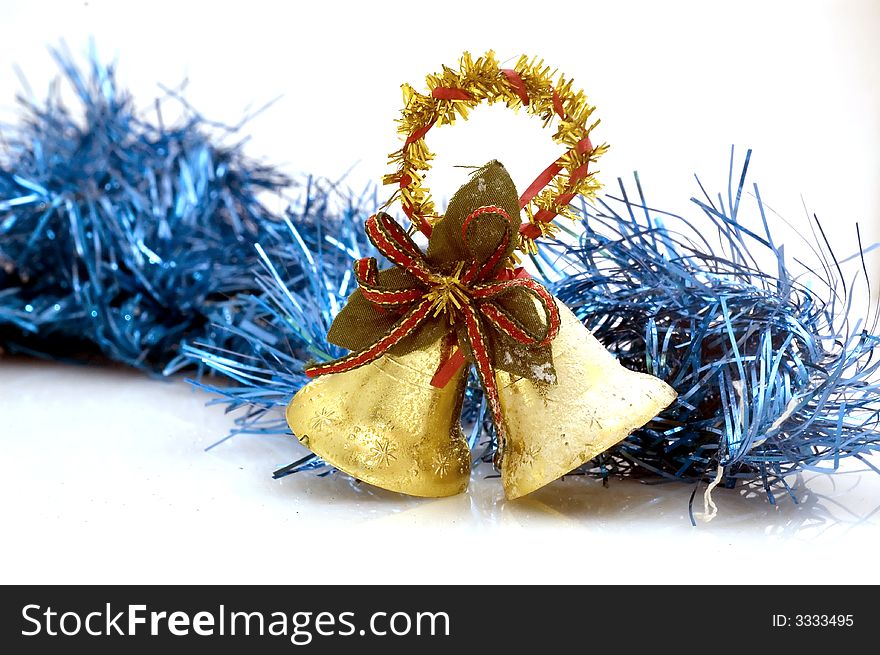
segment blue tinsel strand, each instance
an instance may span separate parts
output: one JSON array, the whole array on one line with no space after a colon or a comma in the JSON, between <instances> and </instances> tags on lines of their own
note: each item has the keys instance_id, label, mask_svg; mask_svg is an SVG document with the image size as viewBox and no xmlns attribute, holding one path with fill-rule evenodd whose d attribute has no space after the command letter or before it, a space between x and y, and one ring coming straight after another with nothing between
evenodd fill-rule
<instances>
[{"instance_id":1,"label":"blue tinsel strand","mask_svg":"<svg viewBox=\"0 0 880 655\"><path fill-rule=\"evenodd\" d=\"M130 95L118 87L113 67L104 67L94 56L87 71L76 66L69 54L52 53L76 95L77 105L72 111L62 104L56 88L42 105L20 98L24 116L21 126L3 128L4 151L0 160L0 349L61 358L77 358L97 352L130 365L158 371L178 353L182 338L199 336L211 328L206 317L216 303L255 287L252 272L258 261L252 243L281 227L259 199L260 193L281 191L290 182L275 170L247 160L237 146L223 146L215 135L220 128L190 110L180 124L166 127L158 116L154 123L139 114Z\"/></svg>"}]
</instances>

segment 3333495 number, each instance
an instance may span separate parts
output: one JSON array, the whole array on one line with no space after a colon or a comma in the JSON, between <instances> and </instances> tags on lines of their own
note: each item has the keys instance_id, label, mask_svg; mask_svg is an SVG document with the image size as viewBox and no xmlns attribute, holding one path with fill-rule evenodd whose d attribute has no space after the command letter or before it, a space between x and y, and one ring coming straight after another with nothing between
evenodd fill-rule
<instances>
[{"instance_id":1,"label":"3333495 number","mask_svg":"<svg viewBox=\"0 0 880 655\"><path fill-rule=\"evenodd\" d=\"M854 626L854 614L796 614L792 615L778 614L774 614L772 618L772 627L850 627Z\"/></svg>"}]
</instances>

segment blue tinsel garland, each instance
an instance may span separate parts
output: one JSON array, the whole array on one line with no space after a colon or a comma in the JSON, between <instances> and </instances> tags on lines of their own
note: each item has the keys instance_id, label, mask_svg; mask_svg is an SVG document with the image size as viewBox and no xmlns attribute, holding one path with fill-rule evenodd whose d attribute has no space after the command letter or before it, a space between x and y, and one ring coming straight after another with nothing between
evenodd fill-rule
<instances>
[{"instance_id":1,"label":"blue tinsel garland","mask_svg":"<svg viewBox=\"0 0 880 655\"><path fill-rule=\"evenodd\" d=\"M97 352L126 364L151 369L164 365L178 352L180 342L210 330L207 315L215 303L245 290L256 290L251 272L258 261L252 244L277 228L277 219L260 203L259 193L287 188L290 180L273 169L246 160L238 147L221 145L211 135L218 128L192 112L184 123L171 127L148 121L137 112L132 97L118 88L113 70L93 59L87 74L73 65L69 56L52 52L80 102L73 111L63 105L56 87L43 105L20 98L24 114L22 125L4 129L5 150L0 161L0 345L10 350L62 358L79 358Z\"/></svg>"},{"instance_id":2,"label":"blue tinsel garland","mask_svg":"<svg viewBox=\"0 0 880 655\"><path fill-rule=\"evenodd\" d=\"M772 487L788 488L784 477L798 468L835 471L842 456L862 457L880 450L880 407L878 314L867 324L849 321L848 287L827 241L817 245L825 265L814 287L802 280L813 272L795 259L794 269L774 240L756 184L751 198L744 198L750 150L740 170L735 169L732 149L728 189L713 200L697 181L705 199L691 198L697 216L691 220L647 206L637 175L634 190L620 185L620 196L609 195L583 210L584 231L578 246L565 254L576 261L573 273L556 285L556 292L626 366L662 377L680 393L677 402L615 449L617 458L669 479L696 480L721 474L726 485L732 488L738 480L759 481L773 501ZM742 225L739 213L747 201L760 216L763 230L760 234ZM706 235L716 234L721 244L710 247ZM870 292L870 280L862 259L861 270Z\"/></svg>"},{"instance_id":3,"label":"blue tinsel garland","mask_svg":"<svg viewBox=\"0 0 880 655\"><path fill-rule=\"evenodd\" d=\"M378 204L372 192L358 197L309 179L284 217L271 214L259 201L259 193L287 188L289 181L270 168L247 161L238 149L217 145L200 116L174 128L148 122L133 111L131 98L117 89L112 70L93 63L88 77L58 56L84 107L83 123L51 97L44 107L26 103L27 121L4 138L11 145L0 165L0 347L61 358L96 350L116 360L167 374L199 363L227 378L228 385L198 382L239 413L237 433L289 433L280 410L306 381L303 363L341 355L324 337L333 317L352 290L351 261L374 253L363 233L363 221ZM775 242L756 186L753 205L764 223L760 234L740 223L749 155L738 172L731 156L729 189L717 198L691 199L698 216L690 220L646 206L639 183L580 208L583 219L576 244L546 243L534 264L545 280L626 366L662 377L680 392L677 403L582 471L599 475L652 475L694 482L721 474L729 487L741 480L762 483L772 501L774 487L788 488L784 476L800 468L836 469L841 456L863 457L880 449L880 398L877 317L868 325L848 325L848 291L835 258L824 243L823 286L805 287ZM470 384L462 417L478 460L491 456L492 432L478 384ZM318 458L308 457L277 473L327 468ZM702 234L717 233L719 243L711 245ZM774 262L771 274L757 260Z\"/></svg>"}]
</instances>

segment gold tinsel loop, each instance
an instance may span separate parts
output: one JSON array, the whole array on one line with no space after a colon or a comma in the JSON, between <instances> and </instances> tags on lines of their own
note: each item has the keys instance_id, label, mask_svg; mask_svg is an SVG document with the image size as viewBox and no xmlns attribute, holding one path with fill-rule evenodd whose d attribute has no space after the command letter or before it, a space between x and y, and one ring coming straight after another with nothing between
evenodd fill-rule
<instances>
[{"instance_id":1,"label":"gold tinsel loop","mask_svg":"<svg viewBox=\"0 0 880 655\"><path fill-rule=\"evenodd\" d=\"M404 105L398 123L398 131L404 140L403 146L389 155L389 162L395 170L383 178L383 183L399 186L385 206L399 198L404 211L417 227L427 232L438 217L429 190L423 183L434 156L425 143L425 135L435 125L453 124L457 117L466 120L470 111L484 101L492 104L499 101L516 111L525 106L528 113L541 119L545 128L557 121L552 139L568 149L556 162L559 169L544 186L530 197L524 207L527 219L534 229L521 231L520 250L533 251L535 238L553 233L552 219L557 215L572 216L567 204L578 195L594 197L601 186L588 166L607 150L607 145L593 146L588 137L599 121L590 121L594 109L583 91L573 89L573 81L544 64L543 60L522 55L512 69L501 69L493 51L489 51L483 56L475 59L466 51L462 56L457 70L444 66L441 73L427 75L428 94L421 94L408 84L402 85Z\"/></svg>"}]
</instances>

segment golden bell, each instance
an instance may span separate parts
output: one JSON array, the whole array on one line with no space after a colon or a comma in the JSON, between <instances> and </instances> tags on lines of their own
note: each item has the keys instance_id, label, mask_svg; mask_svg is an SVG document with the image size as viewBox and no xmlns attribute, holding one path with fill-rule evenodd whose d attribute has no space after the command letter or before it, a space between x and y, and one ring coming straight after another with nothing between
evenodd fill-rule
<instances>
[{"instance_id":1,"label":"golden bell","mask_svg":"<svg viewBox=\"0 0 880 655\"><path fill-rule=\"evenodd\" d=\"M444 340L440 339L432 345L401 356L385 355L371 363L346 372L324 375L312 381L297 393L287 408L286 416L288 423L301 442L317 455L340 470L362 481L390 490L423 497L442 497L461 493L468 486L471 464L469 448L463 436L459 420L467 369L463 368L443 389L436 388L429 383L441 360Z\"/></svg>"},{"instance_id":2,"label":"golden bell","mask_svg":"<svg viewBox=\"0 0 880 655\"><path fill-rule=\"evenodd\" d=\"M499 371L496 375L507 438L501 465L502 481L506 497L512 499L525 495L570 472L622 440L669 405L678 394L659 378L625 369L602 345L565 305L557 300L561 321L559 334L551 345L557 384L538 382Z\"/></svg>"}]
</instances>

